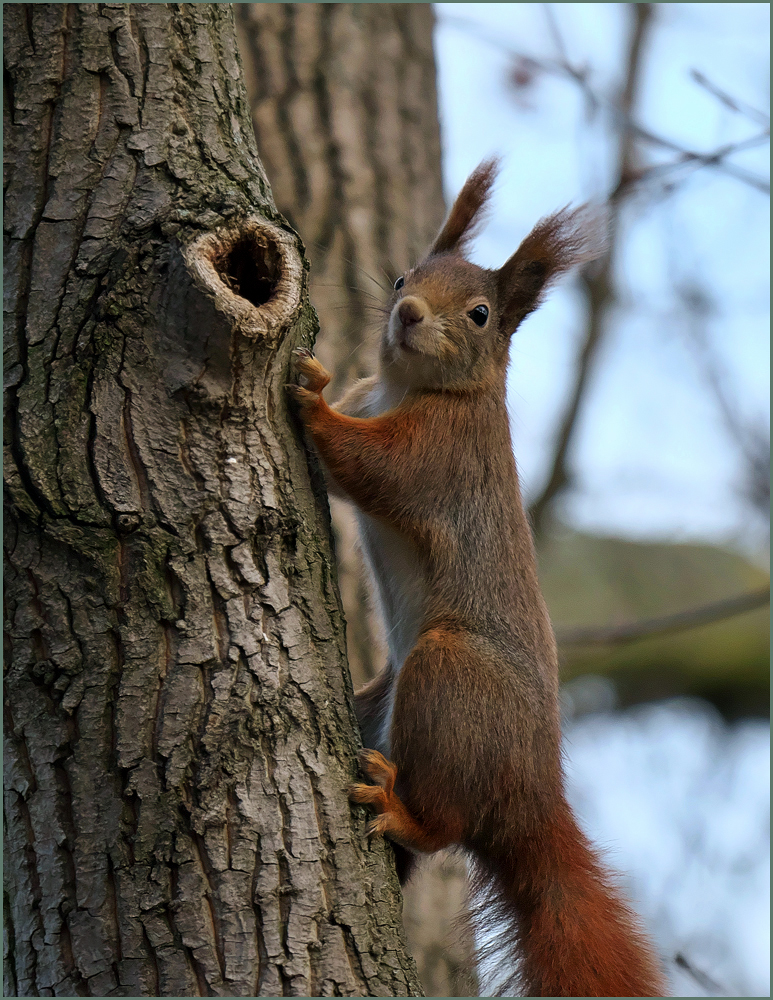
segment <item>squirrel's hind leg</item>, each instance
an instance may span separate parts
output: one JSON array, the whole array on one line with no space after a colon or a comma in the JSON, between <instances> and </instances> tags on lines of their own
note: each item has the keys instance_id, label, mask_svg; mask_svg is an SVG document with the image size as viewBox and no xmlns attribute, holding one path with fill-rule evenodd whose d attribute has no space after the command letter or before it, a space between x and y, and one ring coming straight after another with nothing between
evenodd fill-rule
<instances>
[{"instance_id":1,"label":"squirrel's hind leg","mask_svg":"<svg viewBox=\"0 0 773 1000\"><path fill-rule=\"evenodd\" d=\"M388 662L380 674L355 693L355 706L363 742L368 747L374 747L388 753L388 749L384 744L384 728L389 709L395 675L392 665ZM417 861L416 854L393 840L392 845L394 851L396 870L401 885L405 884L414 872Z\"/></svg>"},{"instance_id":2,"label":"squirrel's hind leg","mask_svg":"<svg viewBox=\"0 0 773 1000\"><path fill-rule=\"evenodd\" d=\"M349 790L350 801L369 806L378 814L368 825L367 832L369 836L380 834L414 852L432 853L450 845L454 841L448 830L432 830L411 814L394 789L398 774L396 766L377 751L365 749L359 755L361 769L374 784L354 783Z\"/></svg>"}]
</instances>

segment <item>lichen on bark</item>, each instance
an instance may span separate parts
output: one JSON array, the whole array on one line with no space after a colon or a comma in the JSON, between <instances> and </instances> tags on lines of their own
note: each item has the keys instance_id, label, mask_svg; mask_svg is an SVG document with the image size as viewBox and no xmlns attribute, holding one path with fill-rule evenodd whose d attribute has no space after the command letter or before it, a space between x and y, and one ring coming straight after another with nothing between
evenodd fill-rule
<instances>
[{"instance_id":1,"label":"lichen on bark","mask_svg":"<svg viewBox=\"0 0 773 1000\"><path fill-rule=\"evenodd\" d=\"M419 995L414 965L404 950L395 877L382 844L368 844L345 799L357 743L339 597L331 568L328 515L320 473L304 452L283 392L292 348L313 342L316 320L307 300L304 249L275 208L252 135L229 4L18 4L4 7L5 236L5 727L6 995ZM205 240L221 241L206 281L195 265ZM295 297L276 293L296 262Z\"/></svg>"}]
</instances>

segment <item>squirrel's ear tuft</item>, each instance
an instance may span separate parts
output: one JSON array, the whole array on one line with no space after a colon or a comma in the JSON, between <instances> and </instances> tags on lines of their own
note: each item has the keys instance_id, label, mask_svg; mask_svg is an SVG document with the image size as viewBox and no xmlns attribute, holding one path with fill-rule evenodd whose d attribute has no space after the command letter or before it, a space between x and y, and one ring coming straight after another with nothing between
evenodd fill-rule
<instances>
[{"instance_id":1,"label":"squirrel's ear tuft","mask_svg":"<svg viewBox=\"0 0 773 1000\"><path fill-rule=\"evenodd\" d=\"M584 205L574 210L564 209L539 221L509 260L496 272L500 313L500 332L505 335L511 335L523 319L539 305L546 291L557 277L576 266L603 256L607 247L608 216L600 206Z\"/></svg>"},{"instance_id":2,"label":"squirrel's ear tuft","mask_svg":"<svg viewBox=\"0 0 773 1000\"><path fill-rule=\"evenodd\" d=\"M491 189L498 173L500 162L498 157L493 157L482 162L468 178L456 199L447 219L429 251L429 255L453 252L462 252L474 235L483 217L482 211L485 207L490 195Z\"/></svg>"}]
</instances>

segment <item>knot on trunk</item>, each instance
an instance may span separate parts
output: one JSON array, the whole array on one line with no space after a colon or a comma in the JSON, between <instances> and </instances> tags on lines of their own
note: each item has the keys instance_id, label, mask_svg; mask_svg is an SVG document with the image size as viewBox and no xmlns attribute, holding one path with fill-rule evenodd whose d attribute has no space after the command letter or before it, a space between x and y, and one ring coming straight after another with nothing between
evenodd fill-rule
<instances>
[{"instance_id":1,"label":"knot on trunk","mask_svg":"<svg viewBox=\"0 0 773 1000\"><path fill-rule=\"evenodd\" d=\"M224 228L201 236L185 250L186 263L198 287L213 298L217 309L225 314L236 328L247 337L277 340L294 318L300 305L303 270L303 264L294 239L290 234L263 219L247 218L234 227Z\"/></svg>"}]
</instances>

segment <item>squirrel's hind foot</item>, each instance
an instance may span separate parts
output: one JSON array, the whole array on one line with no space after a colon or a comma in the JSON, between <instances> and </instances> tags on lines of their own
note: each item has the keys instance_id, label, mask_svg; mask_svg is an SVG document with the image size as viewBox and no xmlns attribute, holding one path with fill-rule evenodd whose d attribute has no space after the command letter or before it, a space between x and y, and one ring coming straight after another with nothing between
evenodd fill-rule
<instances>
[{"instance_id":1,"label":"squirrel's hind foot","mask_svg":"<svg viewBox=\"0 0 773 1000\"><path fill-rule=\"evenodd\" d=\"M349 798L354 803L366 805L378 814L366 827L367 836L384 835L412 851L431 853L449 845L453 841L445 834L440 835L430 830L411 814L401 799L393 790L397 774L397 767L376 750L365 749L360 752L359 761L361 769L374 784L354 783L349 788Z\"/></svg>"}]
</instances>

